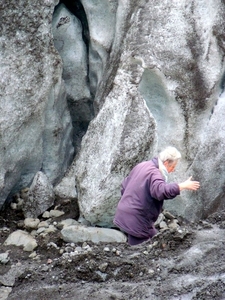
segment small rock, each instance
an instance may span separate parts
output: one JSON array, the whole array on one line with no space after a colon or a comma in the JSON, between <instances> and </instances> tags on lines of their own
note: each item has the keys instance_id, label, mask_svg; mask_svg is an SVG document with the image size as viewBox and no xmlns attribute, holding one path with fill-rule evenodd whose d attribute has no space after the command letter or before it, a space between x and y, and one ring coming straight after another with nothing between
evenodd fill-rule
<instances>
[{"instance_id":1,"label":"small rock","mask_svg":"<svg viewBox=\"0 0 225 300\"><path fill-rule=\"evenodd\" d=\"M45 211L42 215L42 217L46 219L50 218L50 212L49 211Z\"/></svg>"},{"instance_id":2,"label":"small rock","mask_svg":"<svg viewBox=\"0 0 225 300\"><path fill-rule=\"evenodd\" d=\"M68 246L64 248L66 249L64 250L68 253L69 253L75 250L73 249L75 248Z\"/></svg>"},{"instance_id":3,"label":"small rock","mask_svg":"<svg viewBox=\"0 0 225 300\"><path fill-rule=\"evenodd\" d=\"M44 232L45 232L46 228L44 227L40 227L39 229L38 227L37 233L40 234Z\"/></svg>"},{"instance_id":4,"label":"small rock","mask_svg":"<svg viewBox=\"0 0 225 300\"><path fill-rule=\"evenodd\" d=\"M48 259L47 262L47 264L51 264L52 263L52 259Z\"/></svg>"},{"instance_id":5,"label":"small rock","mask_svg":"<svg viewBox=\"0 0 225 300\"><path fill-rule=\"evenodd\" d=\"M158 241L156 241L151 245L154 247L158 245Z\"/></svg>"},{"instance_id":6,"label":"small rock","mask_svg":"<svg viewBox=\"0 0 225 300\"><path fill-rule=\"evenodd\" d=\"M24 221L24 225L26 229L36 229L38 226L40 222L41 221L37 218L26 218Z\"/></svg>"},{"instance_id":7,"label":"small rock","mask_svg":"<svg viewBox=\"0 0 225 300\"><path fill-rule=\"evenodd\" d=\"M147 251L150 251L153 247L153 245L151 244L147 246Z\"/></svg>"},{"instance_id":8,"label":"small rock","mask_svg":"<svg viewBox=\"0 0 225 300\"><path fill-rule=\"evenodd\" d=\"M48 228L49 226L49 225L48 221L42 221L38 224L38 228L45 227L43 228Z\"/></svg>"},{"instance_id":9,"label":"small rock","mask_svg":"<svg viewBox=\"0 0 225 300\"><path fill-rule=\"evenodd\" d=\"M3 231L5 233L11 232L10 231L10 229L6 227L4 227L0 230Z\"/></svg>"},{"instance_id":10,"label":"small rock","mask_svg":"<svg viewBox=\"0 0 225 300\"><path fill-rule=\"evenodd\" d=\"M103 281L105 281L107 276L107 274L105 274L100 271L96 271L96 273L100 276Z\"/></svg>"},{"instance_id":11,"label":"small rock","mask_svg":"<svg viewBox=\"0 0 225 300\"><path fill-rule=\"evenodd\" d=\"M178 220L174 219L172 221L168 223L168 227L173 230L177 230L179 227Z\"/></svg>"},{"instance_id":12,"label":"small rock","mask_svg":"<svg viewBox=\"0 0 225 300\"><path fill-rule=\"evenodd\" d=\"M57 224L57 228L61 230L62 229L65 227L72 225L77 225L78 223L76 220L72 219L66 219L62 221Z\"/></svg>"},{"instance_id":13,"label":"small rock","mask_svg":"<svg viewBox=\"0 0 225 300\"><path fill-rule=\"evenodd\" d=\"M149 275L152 276L154 275L155 271L153 269L149 269L148 272Z\"/></svg>"},{"instance_id":14,"label":"small rock","mask_svg":"<svg viewBox=\"0 0 225 300\"><path fill-rule=\"evenodd\" d=\"M165 210L164 209L163 213L166 218L171 220L176 218L175 217L175 216L170 213L169 211Z\"/></svg>"},{"instance_id":15,"label":"small rock","mask_svg":"<svg viewBox=\"0 0 225 300\"><path fill-rule=\"evenodd\" d=\"M61 216L65 214L63 211L57 210L50 210L50 217L57 217Z\"/></svg>"},{"instance_id":16,"label":"small rock","mask_svg":"<svg viewBox=\"0 0 225 300\"><path fill-rule=\"evenodd\" d=\"M41 271L47 272L49 269L50 268L46 265L41 265L40 268Z\"/></svg>"},{"instance_id":17,"label":"small rock","mask_svg":"<svg viewBox=\"0 0 225 300\"><path fill-rule=\"evenodd\" d=\"M159 225L160 229L167 229L168 227L165 221L162 221L162 223L161 221Z\"/></svg>"},{"instance_id":18,"label":"small rock","mask_svg":"<svg viewBox=\"0 0 225 300\"><path fill-rule=\"evenodd\" d=\"M52 247L56 249L60 249L59 248L54 242L49 242L47 245L47 247Z\"/></svg>"},{"instance_id":19,"label":"small rock","mask_svg":"<svg viewBox=\"0 0 225 300\"><path fill-rule=\"evenodd\" d=\"M160 213L155 223L153 224L157 227L165 218L164 215L161 213Z\"/></svg>"},{"instance_id":20,"label":"small rock","mask_svg":"<svg viewBox=\"0 0 225 300\"><path fill-rule=\"evenodd\" d=\"M17 203L12 202L10 205L10 206L13 210L17 210Z\"/></svg>"},{"instance_id":21,"label":"small rock","mask_svg":"<svg viewBox=\"0 0 225 300\"><path fill-rule=\"evenodd\" d=\"M80 252L82 251L82 247L79 246L75 248L75 251Z\"/></svg>"},{"instance_id":22,"label":"small rock","mask_svg":"<svg viewBox=\"0 0 225 300\"><path fill-rule=\"evenodd\" d=\"M36 241L31 235L26 232L21 230L18 230L10 234L4 243L4 245L8 245L23 246L23 250L32 252L37 246L37 242Z\"/></svg>"},{"instance_id":23,"label":"small rock","mask_svg":"<svg viewBox=\"0 0 225 300\"><path fill-rule=\"evenodd\" d=\"M53 225L49 225L49 227L45 229L45 233L50 233L58 231L57 230L57 228Z\"/></svg>"},{"instance_id":24,"label":"small rock","mask_svg":"<svg viewBox=\"0 0 225 300\"><path fill-rule=\"evenodd\" d=\"M108 263L104 262L106 263L101 263L103 264L99 265L98 269L102 272L105 272L108 266Z\"/></svg>"},{"instance_id":25,"label":"small rock","mask_svg":"<svg viewBox=\"0 0 225 300\"><path fill-rule=\"evenodd\" d=\"M29 258L35 258L37 255L36 251L33 251L29 256Z\"/></svg>"},{"instance_id":26,"label":"small rock","mask_svg":"<svg viewBox=\"0 0 225 300\"><path fill-rule=\"evenodd\" d=\"M9 257L9 253L7 252L5 253L0 253L0 263L3 264L7 264L10 259Z\"/></svg>"}]
</instances>

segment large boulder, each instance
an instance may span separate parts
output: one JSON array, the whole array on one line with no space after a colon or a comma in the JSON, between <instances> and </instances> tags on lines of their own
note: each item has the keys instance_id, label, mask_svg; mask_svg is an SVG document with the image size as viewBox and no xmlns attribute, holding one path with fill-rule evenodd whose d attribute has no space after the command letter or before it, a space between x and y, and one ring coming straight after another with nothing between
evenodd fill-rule
<instances>
[{"instance_id":1,"label":"large boulder","mask_svg":"<svg viewBox=\"0 0 225 300\"><path fill-rule=\"evenodd\" d=\"M99 243L103 242L108 243L124 243L128 240L125 234L117 230L113 229L105 228L89 227L78 225L69 225L71 226L67 226L61 230L61 236L64 241L68 243L78 243L83 242L90 241L94 243Z\"/></svg>"},{"instance_id":2,"label":"large boulder","mask_svg":"<svg viewBox=\"0 0 225 300\"><path fill-rule=\"evenodd\" d=\"M53 187L52 185L45 174L39 171L35 176L27 194L27 196L24 200L23 210L25 218L35 218L42 214L54 204L54 196Z\"/></svg>"},{"instance_id":3,"label":"large boulder","mask_svg":"<svg viewBox=\"0 0 225 300\"><path fill-rule=\"evenodd\" d=\"M148 109L145 103L131 79L135 82L140 80L141 69L136 66L136 73L132 76L133 68L121 71L115 79L115 83L121 88L112 91L107 98L102 108L96 118L92 121L86 134L83 139L80 152L74 163L74 168L80 211L84 218L93 224L108 226L112 225L113 217L117 203L120 197L120 185L123 178L138 161L149 159L153 152L154 147L156 143L155 128L155 122Z\"/></svg>"}]
</instances>

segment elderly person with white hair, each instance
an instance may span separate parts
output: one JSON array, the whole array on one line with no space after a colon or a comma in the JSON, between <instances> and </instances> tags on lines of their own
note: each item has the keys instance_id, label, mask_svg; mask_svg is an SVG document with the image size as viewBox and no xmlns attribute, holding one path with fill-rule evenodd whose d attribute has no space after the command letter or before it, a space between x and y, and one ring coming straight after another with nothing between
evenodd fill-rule
<instances>
[{"instance_id":1,"label":"elderly person with white hair","mask_svg":"<svg viewBox=\"0 0 225 300\"><path fill-rule=\"evenodd\" d=\"M131 245L137 245L153 237L157 232L154 226L154 224L162 210L164 200L172 199L179 195L181 190L197 190L200 186L199 181L192 181L191 177L182 183L167 183L167 175L175 170L175 168L181 156L180 152L176 148L169 146L156 157L149 161L145 161L140 163L134 167L122 183L121 195L122 195L117 207L114 220L114 224L127 234L128 238L128 243Z\"/></svg>"}]
</instances>

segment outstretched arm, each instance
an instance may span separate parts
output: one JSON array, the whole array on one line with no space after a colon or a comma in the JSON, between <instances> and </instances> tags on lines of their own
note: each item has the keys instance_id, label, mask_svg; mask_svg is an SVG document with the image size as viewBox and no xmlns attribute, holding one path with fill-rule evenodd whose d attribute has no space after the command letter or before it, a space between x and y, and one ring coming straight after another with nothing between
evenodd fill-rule
<instances>
[{"instance_id":1,"label":"outstretched arm","mask_svg":"<svg viewBox=\"0 0 225 300\"><path fill-rule=\"evenodd\" d=\"M197 181L192 181L192 176L185 181L179 184L178 184L180 191L185 190L191 190L195 191L200 187L200 183Z\"/></svg>"}]
</instances>

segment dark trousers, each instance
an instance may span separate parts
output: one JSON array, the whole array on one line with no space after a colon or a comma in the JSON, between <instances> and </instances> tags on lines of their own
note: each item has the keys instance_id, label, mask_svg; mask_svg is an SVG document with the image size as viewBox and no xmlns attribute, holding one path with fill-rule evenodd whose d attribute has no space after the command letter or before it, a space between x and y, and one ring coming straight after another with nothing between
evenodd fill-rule
<instances>
[{"instance_id":1,"label":"dark trousers","mask_svg":"<svg viewBox=\"0 0 225 300\"><path fill-rule=\"evenodd\" d=\"M128 240L128 244L132 246L140 244L146 241L151 239L153 236L157 234L157 230L153 227L150 231L150 233L149 237L143 238L136 237L132 235L128 234L127 233Z\"/></svg>"}]
</instances>

